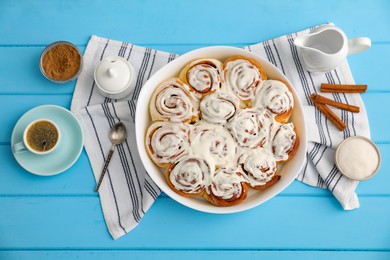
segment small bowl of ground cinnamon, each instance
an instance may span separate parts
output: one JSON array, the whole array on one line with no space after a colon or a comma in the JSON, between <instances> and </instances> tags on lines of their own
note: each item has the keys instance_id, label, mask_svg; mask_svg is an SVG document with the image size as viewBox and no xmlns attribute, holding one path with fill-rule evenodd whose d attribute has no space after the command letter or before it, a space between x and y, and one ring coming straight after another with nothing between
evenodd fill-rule
<instances>
[{"instance_id":1,"label":"small bowl of ground cinnamon","mask_svg":"<svg viewBox=\"0 0 390 260\"><path fill-rule=\"evenodd\" d=\"M57 41L47 46L43 51L40 58L40 69L43 75L48 79L54 82L59 83L63 83L71 81L77 78L81 71L83 66L83 61L81 53L77 47L73 44L69 42L65 41Z\"/></svg>"}]
</instances>

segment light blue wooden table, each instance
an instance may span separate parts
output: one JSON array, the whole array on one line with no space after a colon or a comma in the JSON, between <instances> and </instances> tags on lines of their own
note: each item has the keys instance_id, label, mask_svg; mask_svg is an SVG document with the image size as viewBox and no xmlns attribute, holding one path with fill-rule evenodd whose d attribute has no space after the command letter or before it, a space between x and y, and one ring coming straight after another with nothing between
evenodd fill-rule
<instances>
[{"instance_id":1,"label":"light blue wooden table","mask_svg":"<svg viewBox=\"0 0 390 260\"><path fill-rule=\"evenodd\" d=\"M390 97L389 71L390 67L390 1L335 0L317 1L298 0L294 1L199 0L190 2L179 0L151 1L102 1L54 1L38 0L22 1L0 0L0 245L0 259L132 259L141 258L198 259L205 258L238 259L331 259L390 259L390 128L388 109ZM383 159L382 167L376 177L359 185L357 189L361 209L345 212L329 192L310 187L296 181L278 196L253 210L231 215L215 215L198 212L180 205L165 195L160 196L137 228L117 241L112 240L106 228L98 196L94 191L95 183L88 159L84 151L75 165L62 174L51 177L39 177L26 172L14 160L10 146L11 132L19 117L28 110L38 105L53 104L69 108L75 83L57 85L46 80L39 71L38 64L40 53L47 44L59 40L72 41L83 51L91 34L181 54L196 48L213 45L244 46L327 22L333 22L344 30L349 37L369 36L373 43L371 50L348 58L356 83L368 84L369 90L362 97L366 105L373 139L379 146Z\"/></svg>"}]
</instances>

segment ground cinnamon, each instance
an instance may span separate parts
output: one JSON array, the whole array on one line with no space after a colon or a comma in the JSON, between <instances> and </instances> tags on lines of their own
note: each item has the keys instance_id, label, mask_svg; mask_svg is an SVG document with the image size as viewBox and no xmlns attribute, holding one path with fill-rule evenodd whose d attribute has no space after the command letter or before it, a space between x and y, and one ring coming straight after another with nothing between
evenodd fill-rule
<instances>
[{"instance_id":1,"label":"ground cinnamon","mask_svg":"<svg viewBox=\"0 0 390 260\"><path fill-rule=\"evenodd\" d=\"M45 53L42 59L42 67L46 76L53 80L60 81L64 81L68 80L72 78L76 75L79 70L81 63L81 57L77 49L71 45L66 43L62 43L53 47Z\"/></svg>"}]
</instances>

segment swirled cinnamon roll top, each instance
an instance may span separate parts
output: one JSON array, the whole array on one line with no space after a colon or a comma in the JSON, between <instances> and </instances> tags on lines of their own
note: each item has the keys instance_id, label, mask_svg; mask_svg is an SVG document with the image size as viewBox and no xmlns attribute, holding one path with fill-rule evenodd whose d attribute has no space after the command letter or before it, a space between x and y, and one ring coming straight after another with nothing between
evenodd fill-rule
<instances>
[{"instance_id":1,"label":"swirled cinnamon roll top","mask_svg":"<svg viewBox=\"0 0 390 260\"><path fill-rule=\"evenodd\" d=\"M197 59L190 62L184 67L180 73L180 79L186 84L192 88L199 96L203 96L205 94L216 91L220 89L222 84L222 75L223 65L219 60L215 59L209 59L203 58L201 59Z\"/></svg>"},{"instance_id":2,"label":"swirled cinnamon roll top","mask_svg":"<svg viewBox=\"0 0 390 260\"><path fill-rule=\"evenodd\" d=\"M289 160L295 153L298 147L298 142L299 144L298 138L295 127L291 122L286 124L282 124L277 128L275 128L272 134L271 150L277 162L281 162Z\"/></svg>"},{"instance_id":3,"label":"swirled cinnamon roll top","mask_svg":"<svg viewBox=\"0 0 390 260\"><path fill-rule=\"evenodd\" d=\"M226 129L219 125L210 124L205 122L200 121L194 125L190 131L191 153L196 154L202 155L213 160L216 166L221 166L226 165L234 160L236 155L237 145L236 143L230 134Z\"/></svg>"},{"instance_id":4,"label":"swirled cinnamon roll top","mask_svg":"<svg viewBox=\"0 0 390 260\"><path fill-rule=\"evenodd\" d=\"M198 112L199 101L194 95L190 88L179 79L177 78L172 78L167 80L166 80L159 84L154 91L150 100L150 114L153 121L157 121L159 120L164 121L189 123L192 122L197 121L198 117L199 117Z\"/></svg>"},{"instance_id":5,"label":"swirled cinnamon roll top","mask_svg":"<svg viewBox=\"0 0 390 260\"><path fill-rule=\"evenodd\" d=\"M210 176L210 184L206 188L206 192L204 193L204 197L213 204L217 206L232 206L238 204L246 198L248 193L248 189L245 178L242 175L242 173L238 167L221 167Z\"/></svg>"},{"instance_id":6,"label":"swirled cinnamon roll top","mask_svg":"<svg viewBox=\"0 0 390 260\"><path fill-rule=\"evenodd\" d=\"M202 196L216 206L230 206L237 205L247 197L248 189L262 190L276 183L282 177L278 174L282 163L290 159L296 152L299 141L294 125L288 122L294 107L294 99L291 88L287 83L277 80L268 80L261 66L255 60L241 56L232 56L223 62L209 58L196 59L188 63L180 72L179 78L170 78L160 83L153 92L149 105L152 122L147 131L145 142L147 153L157 166L165 168L165 177L170 188L178 194L185 197Z\"/></svg>"},{"instance_id":7,"label":"swirled cinnamon roll top","mask_svg":"<svg viewBox=\"0 0 390 260\"><path fill-rule=\"evenodd\" d=\"M268 140L270 128L271 128L273 123L273 119L267 111L268 110L258 110L250 109L246 108L238 111L236 115L227 123L226 127L236 141L241 147L250 148L263 147Z\"/></svg>"},{"instance_id":8,"label":"swirled cinnamon roll top","mask_svg":"<svg viewBox=\"0 0 390 260\"><path fill-rule=\"evenodd\" d=\"M253 107L263 109L267 109L275 115L275 120L282 123L286 123L288 121L293 109L294 105L294 99L289 87L284 82L277 80L265 80L257 89L252 103Z\"/></svg>"},{"instance_id":9,"label":"swirled cinnamon roll top","mask_svg":"<svg viewBox=\"0 0 390 260\"><path fill-rule=\"evenodd\" d=\"M215 92L206 96L201 100L200 104L201 118L205 120L210 123L219 124L226 124L236 113L240 106L239 101L235 96L229 93L223 92Z\"/></svg>"},{"instance_id":10,"label":"swirled cinnamon roll top","mask_svg":"<svg viewBox=\"0 0 390 260\"><path fill-rule=\"evenodd\" d=\"M172 163L176 162L178 160L189 152L190 141L189 138L189 128L186 124L180 123L175 123L160 121L155 122L148 128L146 138L146 148L147 152L150 157L157 165L161 167L165 167Z\"/></svg>"},{"instance_id":11,"label":"swirled cinnamon roll top","mask_svg":"<svg viewBox=\"0 0 390 260\"><path fill-rule=\"evenodd\" d=\"M224 87L229 91L233 92L240 100L246 104L248 104L255 93L256 89L262 81L267 79L266 75L263 70L260 64L256 61L252 59L246 57L240 56L233 56L224 61Z\"/></svg>"},{"instance_id":12,"label":"swirled cinnamon roll top","mask_svg":"<svg viewBox=\"0 0 390 260\"><path fill-rule=\"evenodd\" d=\"M273 156L267 149L261 148L255 149L244 149L242 150L238 159L238 163L242 168L245 177L252 188L260 190L265 188L271 185L275 182L281 178L278 175L277 177L278 167L275 160Z\"/></svg>"},{"instance_id":13,"label":"swirled cinnamon roll top","mask_svg":"<svg viewBox=\"0 0 390 260\"><path fill-rule=\"evenodd\" d=\"M199 196L203 194L205 186L209 181L210 176L214 173L215 167L211 161L206 159L201 156L197 155L189 155L182 158L178 161L167 168L166 173L166 177L168 184L174 191L180 195L187 197Z\"/></svg>"}]
</instances>

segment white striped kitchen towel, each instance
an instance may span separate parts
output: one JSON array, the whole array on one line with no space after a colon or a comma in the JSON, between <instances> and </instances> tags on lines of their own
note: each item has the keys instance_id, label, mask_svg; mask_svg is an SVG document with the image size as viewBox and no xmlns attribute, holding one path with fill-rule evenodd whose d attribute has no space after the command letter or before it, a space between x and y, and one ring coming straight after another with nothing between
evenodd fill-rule
<instances>
[{"instance_id":1,"label":"white striped kitchen towel","mask_svg":"<svg viewBox=\"0 0 390 260\"><path fill-rule=\"evenodd\" d=\"M111 145L108 138L108 132L111 126L120 121L124 122L128 130L128 136L126 142L118 146L109 165L107 175L101 186L99 194L106 223L111 236L116 239L127 233L137 226L144 215L161 192L148 175L143 167L137 152L134 125L134 117L136 106L136 101L142 86L155 72L178 56L177 54L164 52L127 43L92 36L87 46L84 56L85 67L78 79L72 101L71 109L81 122L85 133L85 146L96 180L98 180L105 160ZM358 182L342 176L335 167L333 158L336 146L346 137L356 135L361 135L369 137L368 121L362 100L358 94L333 94L327 95L338 101L359 106L362 111L358 114L338 110L334 110L348 126L345 131L340 132L321 114L313 106L310 100L310 95L319 91L320 83L334 83L355 84L348 65L347 60L337 68L327 73L310 73L302 67L299 53L293 43L294 38L300 34L308 33L311 29L303 31L253 45L243 48L258 54L267 59L282 71L292 83L304 106L307 123L309 144L306 163L297 180L315 187L329 189L346 210L357 208L359 204L355 191ZM119 56L128 60L134 67L137 72L137 78L136 85L131 94L124 100L114 100L103 97L97 90L93 77L94 68L100 60L109 56Z\"/></svg>"}]
</instances>

